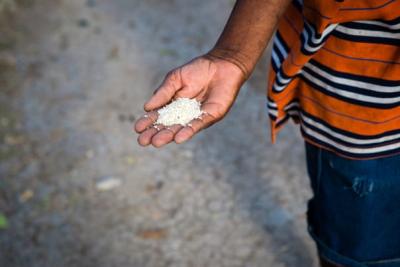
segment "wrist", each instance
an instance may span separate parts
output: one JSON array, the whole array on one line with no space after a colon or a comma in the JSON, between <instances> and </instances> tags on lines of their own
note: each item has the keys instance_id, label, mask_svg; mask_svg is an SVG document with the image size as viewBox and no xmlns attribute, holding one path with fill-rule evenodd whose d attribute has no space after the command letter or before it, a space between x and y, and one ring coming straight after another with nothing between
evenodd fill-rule
<instances>
[{"instance_id":1,"label":"wrist","mask_svg":"<svg viewBox=\"0 0 400 267\"><path fill-rule=\"evenodd\" d=\"M236 51L231 50L229 49L225 49L217 47L215 47L203 56L212 60L222 60L230 63L240 70L241 73L243 78L243 81L246 81L249 77L251 73L251 68L244 63L246 57Z\"/></svg>"}]
</instances>

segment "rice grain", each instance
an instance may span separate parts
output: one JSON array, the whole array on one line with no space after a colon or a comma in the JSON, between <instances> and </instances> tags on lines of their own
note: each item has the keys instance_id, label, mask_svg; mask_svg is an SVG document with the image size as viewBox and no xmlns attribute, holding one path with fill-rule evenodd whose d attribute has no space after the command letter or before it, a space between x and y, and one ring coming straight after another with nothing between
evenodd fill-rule
<instances>
[{"instance_id":1,"label":"rice grain","mask_svg":"<svg viewBox=\"0 0 400 267\"><path fill-rule=\"evenodd\" d=\"M195 99L185 98L177 98L177 99L164 107L158 110L158 120L154 123L166 126L170 126L178 124L185 126L192 120L200 117L204 113L201 109L201 103Z\"/></svg>"}]
</instances>

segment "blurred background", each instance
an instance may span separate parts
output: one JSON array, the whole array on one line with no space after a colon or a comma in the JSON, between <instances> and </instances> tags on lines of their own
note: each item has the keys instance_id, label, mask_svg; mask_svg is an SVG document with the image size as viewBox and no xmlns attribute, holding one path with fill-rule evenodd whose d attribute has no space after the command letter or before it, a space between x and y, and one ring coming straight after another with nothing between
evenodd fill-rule
<instances>
[{"instance_id":1,"label":"blurred background","mask_svg":"<svg viewBox=\"0 0 400 267\"><path fill-rule=\"evenodd\" d=\"M0 267L113 267L189 267L193 266L232 267L290 266L303 267L316 266L315 248L307 234L305 220L306 202L310 194L305 168L303 143L295 126L290 124L281 132L276 145L270 144L265 92L268 63L268 55L264 56L250 81L243 87L235 105L225 119L181 146L173 144L161 149L140 147L136 142L137 135L132 131L133 122L143 114L143 104L162 80L166 72L211 48L221 31L234 3L230 0L211 1L183 0L0 0Z\"/></svg>"}]
</instances>

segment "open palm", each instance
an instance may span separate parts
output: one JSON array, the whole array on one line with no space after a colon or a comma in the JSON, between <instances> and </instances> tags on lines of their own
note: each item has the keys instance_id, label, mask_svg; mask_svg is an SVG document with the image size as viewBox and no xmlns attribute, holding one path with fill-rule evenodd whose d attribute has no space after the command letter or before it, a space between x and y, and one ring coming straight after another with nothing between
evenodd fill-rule
<instances>
[{"instance_id":1,"label":"open palm","mask_svg":"<svg viewBox=\"0 0 400 267\"><path fill-rule=\"evenodd\" d=\"M234 64L224 60L217 59L206 57L199 57L180 67L170 72L166 77L163 82L144 106L144 108L148 113L138 120L135 125L136 132L140 134L138 138L138 144L145 146L151 144L156 147L160 147L173 141L180 143L184 142L201 130L208 127L223 118L232 106L241 86L244 81L243 74L239 68ZM201 108L204 113L200 118L192 120L187 126L177 125L166 127L154 127L153 122L157 120L158 115L157 110L170 102L170 101L179 97L194 98L201 102Z\"/></svg>"}]
</instances>

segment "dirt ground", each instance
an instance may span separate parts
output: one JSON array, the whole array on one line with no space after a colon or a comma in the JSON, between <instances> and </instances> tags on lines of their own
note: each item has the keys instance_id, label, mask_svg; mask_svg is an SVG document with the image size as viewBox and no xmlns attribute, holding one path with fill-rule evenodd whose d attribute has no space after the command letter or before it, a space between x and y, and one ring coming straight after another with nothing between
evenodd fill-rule
<instances>
[{"instance_id":1,"label":"dirt ground","mask_svg":"<svg viewBox=\"0 0 400 267\"><path fill-rule=\"evenodd\" d=\"M168 70L206 51L214 44L233 4L231 0L210 1L182 0L86 0L40 0L21 8L12 20L3 20L0 33L0 222L0 267L167 267L211 266L216 267L279 267L288 266L305 267L316 266L315 248L307 233L305 219L306 203L310 195L304 163L303 143L296 128L290 125L281 132L276 146L270 144L265 95L267 56L263 60L250 81L243 88L236 103L226 118L183 145L170 145L161 149L139 147L132 129L133 121L143 114L142 106Z\"/></svg>"}]
</instances>

